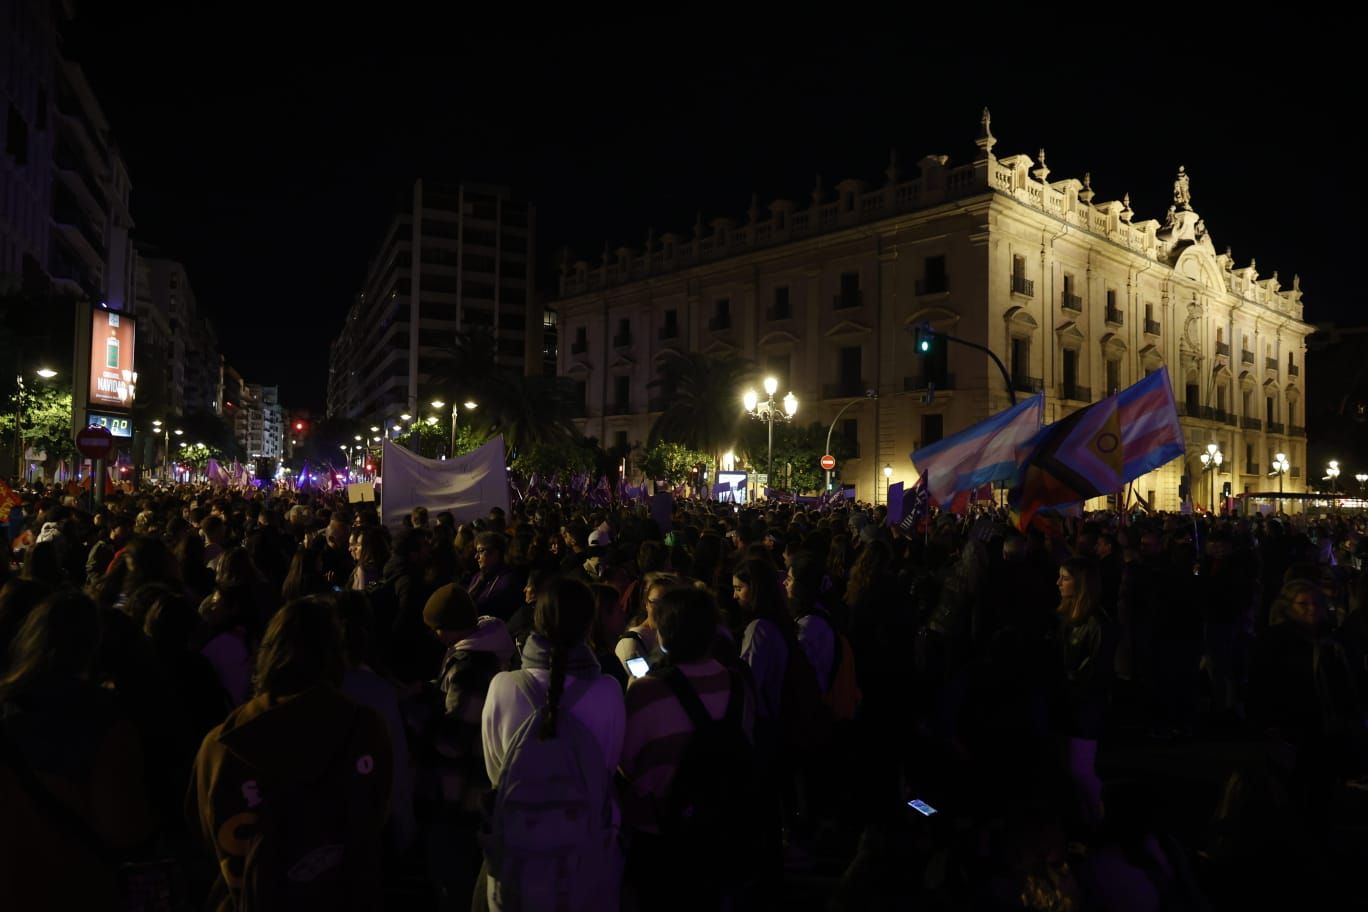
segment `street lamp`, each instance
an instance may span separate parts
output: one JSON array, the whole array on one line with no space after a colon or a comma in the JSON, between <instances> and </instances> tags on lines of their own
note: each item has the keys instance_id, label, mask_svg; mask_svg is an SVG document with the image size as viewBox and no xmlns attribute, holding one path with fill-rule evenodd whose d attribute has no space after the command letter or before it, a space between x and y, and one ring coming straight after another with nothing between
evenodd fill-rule
<instances>
[{"instance_id":1,"label":"street lamp","mask_svg":"<svg viewBox=\"0 0 1368 912\"><path fill-rule=\"evenodd\" d=\"M778 379L769 375L762 383L767 398L762 403L753 389L748 389L743 396L743 404L747 413L753 418L765 421L768 427L767 485L772 474L773 440L773 426L775 420L790 421L796 413L798 405L797 397L790 391L783 397L781 410L774 398L778 388Z\"/></svg>"},{"instance_id":2,"label":"street lamp","mask_svg":"<svg viewBox=\"0 0 1368 912\"><path fill-rule=\"evenodd\" d=\"M1278 512L1282 512L1282 507L1281 500L1283 492L1284 477L1291 467L1287 457L1284 453L1279 452L1275 454L1275 459L1271 466L1271 470L1270 474L1276 474L1279 479L1279 489Z\"/></svg>"},{"instance_id":3,"label":"street lamp","mask_svg":"<svg viewBox=\"0 0 1368 912\"><path fill-rule=\"evenodd\" d=\"M888 494L891 487L891 477L893 473L893 467L889 464L886 463L882 470L885 478L885 504L889 506Z\"/></svg>"},{"instance_id":4,"label":"street lamp","mask_svg":"<svg viewBox=\"0 0 1368 912\"><path fill-rule=\"evenodd\" d=\"M1365 484L1368 484L1368 474L1362 473L1357 473L1354 478L1359 483L1361 499L1364 493Z\"/></svg>"},{"instance_id":5,"label":"street lamp","mask_svg":"<svg viewBox=\"0 0 1368 912\"><path fill-rule=\"evenodd\" d=\"M1210 485L1211 511L1215 515L1215 489L1217 481L1216 474L1224 460L1224 455L1217 444L1213 442L1207 445L1206 452L1201 454L1200 459L1203 466L1203 471L1211 473Z\"/></svg>"},{"instance_id":6,"label":"street lamp","mask_svg":"<svg viewBox=\"0 0 1368 912\"><path fill-rule=\"evenodd\" d=\"M1330 460L1327 466L1326 473L1323 480L1331 480L1331 485L1332 493L1337 493L1337 479L1341 473L1340 467L1337 460Z\"/></svg>"},{"instance_id":7,"label":"street lamp","mask_svg":"<svg viewBox=\"0 0 1368 912\"><path fill-rule=\"evenodd\" d=\"M450 443L448 454L454 458L456 445L458 420L459 415L458 402L454 401L451 406ZM467 411L477 409L479 405L475 401L468 399L459 403L459 407L464 407ZM445 407L445 402L440 399L435 399L430 403L434 408L441 409Z\"/></svg>"}]
</instances>

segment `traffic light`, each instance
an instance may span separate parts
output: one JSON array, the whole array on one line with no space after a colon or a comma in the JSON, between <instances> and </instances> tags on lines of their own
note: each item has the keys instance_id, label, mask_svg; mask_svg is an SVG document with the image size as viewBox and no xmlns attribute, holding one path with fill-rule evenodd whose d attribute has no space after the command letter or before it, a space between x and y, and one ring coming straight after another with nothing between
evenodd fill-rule
<instances>
[{"instance_id":1,"label":"traffic light","mask_svg":"<svg viewBox=\"0 0 1368 912\"><path fill-rule=\"evenodd\" d=\"M923 356L931 354L936 346L936 337L934 332L926 325L916 326L915 335L915 350L917 354Z\"/></svg>"}]
</instances>

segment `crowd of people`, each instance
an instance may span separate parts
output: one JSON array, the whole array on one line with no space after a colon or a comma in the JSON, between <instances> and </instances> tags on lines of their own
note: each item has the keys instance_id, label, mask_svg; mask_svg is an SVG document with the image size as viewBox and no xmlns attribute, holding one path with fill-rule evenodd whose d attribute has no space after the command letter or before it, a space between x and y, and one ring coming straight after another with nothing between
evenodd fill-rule
<instances>
[{"instance_id":1,"label":"crowd of people","mask_svg":"<svg viewBox=\"0 0 1368 912\"><path fill-rule=\"evenodd\" d=\"M116 494L96 509L40 485L20 489L0 554L0 897L27 909L506 909L511 910L832 909L1173 910L1352 887L1352 859L1363 852L1368 674L1368 582L1352 517L1211 517L1100 513L1022 534L991 509L936 517L915 533L887 524L884 507L678 502L665 529L638 503L605 506L536 497L466 522L420 508L387 527L373 505L325 495L182 486Z\"/></svg>"}]
</instances>

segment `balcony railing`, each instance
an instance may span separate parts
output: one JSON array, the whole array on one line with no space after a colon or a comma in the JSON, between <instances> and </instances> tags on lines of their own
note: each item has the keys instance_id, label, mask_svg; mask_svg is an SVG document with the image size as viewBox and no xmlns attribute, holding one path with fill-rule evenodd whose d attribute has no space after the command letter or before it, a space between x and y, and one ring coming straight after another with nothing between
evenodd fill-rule
<instances>
[{"instance_id":1,"label":"balcony railing","mask_svg":"<svg viewBox=\"0 0 1368 912\"><path fill-rule=\"evenodd\" d=\"M1020 392L1034 393L1043 391L1043 382L1042 378L1023 375L1012 376L1012 385L1014 390Z\"/></svg>"},{"instance_id":2,"label":"balcony railing","mask_svg":"<svg viewBox=\"0 0 1368 912\"><path fill-rule=\"evenodd\" d=\"M630 347L632 343L632 337L630 333L623 334L618 334L613 336L613 346L616 348L621 348Z\"/></svg>"},{"instance_id":3,"label":"balcony railing","mask_svg":"<svg viewBox=\"0 0 1368 912\"><path fill-rule=\"evenodd\" d=\"M1217 419L1222 421L1227 425L1231 427L1238 427L1240 423L1240 419L1238 415L1232 412L1223 412L1223 418Z\"/></svg>"},{"instance_id":4,"label":"balcony railing","mask_svg":"<svg viewBox=\"0 0 1368 912\"><path fill-rule=\"evenodd\" d=\"M1089 387L1077 384L1070 384L1066 383L1061 385L1060 390L1060 397L1066 400L1084 402L1092 402L1092 393Z\"/></svg>"},{"instance_id":5,"label":"balcony railing","mask_svg":"<svg viewBox=\"0 0 1368 912\"><path fill-rule=\"evenodd\" d=\"M1284 424L1280 422L1267 422L1267 428L1270 433L1279 434L1283 434L1285 430Z\"/></svg>"},{"instance_id":6,"label":"balcony railing","mask_svg":"<svg viewBox=\"0 0 1368 912\"><path fill-rule=\"evenodd\" d=\"M1241 357L1242 363L1254 365L1255 361L1255 357L1252 351L1242 350Z\"/></svg>"},{"instance_id":7,"label":"balcony railing","mask_svg":"<svg viewBox=\"0 0 1368 912\"><path fill-rule=\"evenodd\" d=\"M925 295L943 294L948 292L948 276L939 276L941 277L920 279L915 280L915 293L920 296Z\"/></svg>"},{"instance_id":8,"label":"balcony railing","mask_svg":"<svg viewBox=\"0 0 1368 912\"><path fill-rule=\"evenodd\" d=\"M1298 365L1293 364L1289 364L1287 369L1289 376L1299 376L1300 370Z\"/></svg>"},{"instance_id":9,"label":"balcony railing","mask_svg":"<svg viewBox=\"0 0 1368 912\"><path fill-rule=\"evenodd\" d=\"M679 335L679 330L677 325L668 325L659 329L657 334L658 340L663 341L677 339Z\"/></svg>"},{"instance_id":10,"label":"balcony railing","mask_svg":"<svg viewBox=\"0 0 1368 912\"><path fill-rule=\"evenodd\" d=\"M825 399L852 398L864 396L870 385L864 380L847 379L825 385L823 389Z\"/></svg>"},{"instance_id":11,"label":"balcony railing","mask_svg":"<svg viewBox=\"0 0 1368 912\"><path fill-rule=\"evenodd\" d=\"M1302 469L1299 467L1294 467L1290 470L1290 474L1292 478L1300 478L1302 474Z\"/></svg>"},{"instance_id":12,"label":"balcony railing","mask_svg":"<svg viewBox=\"0 0 1368 912\"><path fill-rule=\"evenodd\" d=\"M571 344L571 353L577 355L586 353L588 348L587 341L583 342L578 341Z\"/></svg>"},{"instance_id":13,"label":"balcony railing","mask_svg":"<svg viewBox=\"0 0 1368 912\"><path fill-rule=\"evenodd\" d=\"M1215 351L1218 356L1229 356L1231 352L1229 343L1220 342L1215 343Z\"/></svg>"},{"instance_id":14,"label":"balcony railing","mask_svg":"<svg viewBox=\"0 0 1368 912\"><path fill-rule=\"evenodd\" d=\"M1260 475L1259 464L1251 462L1246 464L1245 474L1250 475Z\"/></svg>"},{"instance_id":15,"label":"balcony railing","mask_svg":"<svg viewBox=\"0 0 1368 912\"><path fill-rule=\"evenodd\" d=\"M729 330L732 324L730 314L724 315L716 315L710 318L708 322L708 329L713 332Z\"/></svg>"},{"instance_id":16,"label":"balcony railing","mask_svg":"<svg viewBox=\"0 0 1368 912\"><path fill-rule=\"evenodd\" d=\"M1306 428L1302 426L1290 425L1288 430L1291 436L1306 438Z\"/></svg>"},{"instance_id":17,"label":"balcony railing","mask_svg":"<svg viewBox=\"0 0 1368 912\"><path fill-rule=\"evenodd\" d=\"M1082 296L1065 292L1061 292L1061 309L1076 312L1081 312L1083 308Z\"/></svg>"},{"instance_id":18,"label":"balcony railing","mask_svg":"<svg viewBox=\"0 0 1368 912\"><path fill-rule=\"evenodd\" d=\"M1011 280L1011 293L1029 296L1034 296L1034 285L1033 281L1018 275L1012 275Z\"/></svg>"},{"instance_id":19,"label":"balcony railing","mask_svg":"<svg viewBox=\"0 0 1368 912\"><path fill-rule=\"evenodd\" d=\"M1124 324L1124 316L1120 309L1115 307L1106 307L1104 319L1107 323L1119 326Z\"/></svg>"},{"instance_id":20,"label":"balcony railing","mask_svg":"<svg viewBox=\"0 0 1368 912\"><path fill-rule=\"evenodd\" d=\"M904 391L909 392L926 390L931 386L938 390L952 390L956 388L954 375L948 373L937 376L920 375L904 377Z\"/></svg>"},{"instance_id":21,"label":"balcony railing","mask_svg":"<svg viewBox=\"0 0 1368 912\"><path fill-rule=\"evenodd\" d=\"M858 290L844 292L835 296L833 300L833 308L839 310L860 307L862 303L862 292Z\"/></svg>"},{"instance_id":22,"label":"balcony railing","mask_svg":"<svg viewBox=\"0 0 1368 912\"><path fill-rule=\"evenodd\" d=\"M1268 370L1277 371L1279 367L1279 361L1275 358L1266 358L1266 367Z\"/></svg>"},{"instance_id":23,"label":"balcony railing","mask_svg":"<svg viewBox=\"0 0 1368 912\"><path fill-rule=\"evenodd\" d=\"M1144 320L1144 332L1151 335L1160 335L1161 331L1161 325L1159 321L1153 320L1148 318Z\"/></svg>"},{"instance_id":24,"label":"balcony railing","mask_svg":"<svg viewBox=\"0 0 1368 912\"><path fill-rule=\"evenodd\" d=\"M792 315L791 307L778 308L772 306L765 309L765 319L769 322L774 322L791 319Z\"/></svg>"},{"instance_id":25,"label":"balcony railing","mask_svg":"<svg viewBox=\"0 0 1368 912\"><path fill-rule=\"evenodd\" d=\"M1240 422L1241 428L1247 430L1262 430L1262 420L1257 418L1243 417Z\"/></svg>"},{"instance_id":26,"label":"balcony railing","mask_svg":"<svg viewBox=\"0 0 1368 912\"><path fill-rule=\"evenodd\" d=\"M1231 424L1235 423L1235 416L1219 408L1211 408L1211 420L1227 424Z\"/></svg>"}]
</instances>

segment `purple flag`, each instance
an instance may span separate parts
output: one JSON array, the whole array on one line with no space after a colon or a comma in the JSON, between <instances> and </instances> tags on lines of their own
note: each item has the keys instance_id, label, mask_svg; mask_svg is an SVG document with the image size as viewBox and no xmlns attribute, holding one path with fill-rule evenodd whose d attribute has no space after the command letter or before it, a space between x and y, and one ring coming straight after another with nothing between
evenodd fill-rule
<instances>
[{"instance_id":1,"label":"purple flag","mask_svg":"<svg viewBox=\"0 0 1368 912\"><path fill-rule=\"evenodd\" d=\"M901 521L903 517L904 506L903 481L889 485L887 493L887 506L888 510L886 524L890 526L897 526Z\"/></svg>"}]
</instances>

